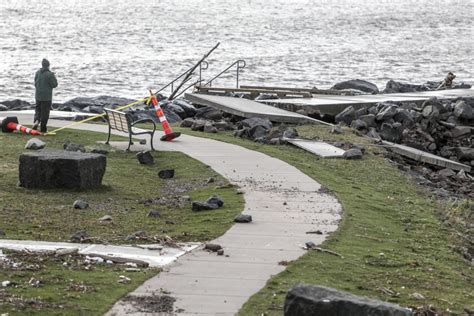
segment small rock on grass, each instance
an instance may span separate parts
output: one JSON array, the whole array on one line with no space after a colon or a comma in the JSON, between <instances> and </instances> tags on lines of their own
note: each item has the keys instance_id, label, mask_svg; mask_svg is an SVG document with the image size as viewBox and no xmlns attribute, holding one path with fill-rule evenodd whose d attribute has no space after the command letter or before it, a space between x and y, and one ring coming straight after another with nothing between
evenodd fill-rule
<instances>
[{"instance_id":1,"label":"small rock on grass","mask_svg":"<svg viewBox=\"0 0 474 316\"><path fill-rule=\"evenodd\" d=\"M161 215L159 211L155 209L151 210L150 210L147 216L150 217L156 218L161 217Z\"/></svg>"},{"instance_id":2,"label":"small rock on grass","mask_svg":"<svg viewBox=\"0 0 474 316\"><path fill-rule=\"evenodd\" d=\"M250 215L245 214L241 214L234 218L234 222L239 223L248 223L252 222L252 216Z\"/></svg>"},{"instance_id":3,"label":"small rock on grass","mask_svg":"<svg viewBox=\"0 0 474 316\"><path fill-rule=\"evenodd\" d=\"M37 138L33 138L29 140L28 141L25 146L25 149L37 150L42 149L46 146L46 143L41 140Z\"/></svg>"},{"instance_id":4,"label":"small rock on grass","mask_svg":"<svg viewBox=\"0 0 474 316\"><path fill-rule=\"evenodd\" d=\"M63 146L64 150L69 151L77 152L81 152L85 153L86 151L84 145L80 144L71 143L69 142L65 142Z\"/></svg>"},{"instance_id":5,"label":"small rock on grass","mask_svg":"<svg viewBox=\"0 0 474 316\"><path fill-rule=\"evenodd\" d=\"M309 249L311 249L317 246L316 245L314 242L310 241L309 241L305 243L305 246Z\"/></svg>"},{"instance_id":6,"label":"small rock on grass","mask_svg":"<svg viewBox=\"0 0 474 316\"><path fill-rule=\"evenodd\" d=\"M343 158L350 160L361 159L362 159L363 154L361 150L356 148L353 148L348 150L343 154Z\"/></svg>"},{"instance_id":7,"label":"small rock on grass","mask_svg":"<svg viewBox=\"0 0 474 316\"><path fill-rule=\"evenodd\" d=\"M92 153L100 154L105 155L107 155L109 152L107 150L103 149L99 149L95 148L96 149L92 149L91 152Z\"/></svg>"},{"instance_id":8,"label":"small rock on grass","mask_svg":"<svg viewBox=\"0 0 474 316\"><path fill-rule=\"evenodd\" d=\"M192 203L192 210L196 212L200 211L217 209L218 208L223 206L224 205L224 201L219 197L215 195L211 197L205 202L196 201Z\"/></svg>"},{"instance_id":9,"label":"small rock on grass","mask_svg":"<svg viewBox=\"0 0 474 316\"><path fill-rule=\"evenodd\" d=\"M174 177L175 171L174 169L163 169L165 170L160 170L158 174L159 178L164 179L170 179Z\"/></svg>"},{"instance_id":10,"label":"small rock on grass","mask_svg":"<svg viewBox=\"0 0 474 316\"><path fill-rule=\"evenodd\" d=\"M219 252L217 251L222 250L222 246L218 244L206 244L204 248L205 250L209 250L213 252Z\"/></svg>"},{"instance_id":11,"label":"small rock on grass","mask_svg":"<svg viewBox=\"0 0 474 316\"><path fill-rule=\"evenodd\" d=\"M0 229L0 237L2 237L6 236L6 232L5 234L4 230Z\"/></svg>"},{"instance_id":12,"label":"small rock on grass","mask_svg":"<svg viewBox=\"0 0 474 316\"><path fill-rule=\"evenodd\" d=\"M154 164L154 159L150 151L143 151L136 154L137 160L138 160L140 164L149 165Z\"/></svg>"},{"instance_id":13,"label":"small rock on grass","mask_svg":"<svg viewBox=\"0 0 474 316\"><path fill-rule=\"evenodd\" d=\"M331 133L336 134L343 134L343 129L338 125L336 125L332 127L330 131Z\"/></svg>"},{"instance_id":14,"label":"small rock on grass","mask_svg":"<svg viewBox=\"0 0 474 316\"><path fill-rule=\"evenodd\" d=\"M139 144L144 145L146 145L147 142L146 139L141 139L139 142Z\"/></svg>"},{"instance_id":15,"label":"small rock on grass","mask_svg":"<svg viewBox=\"0 0 474 316\"><path fill-rule=\"evenodd\" d=\"M82 230L84 231L79 231L72 235L71 237L71 241L74 242L78 242L80 243L88 240L89 239L86 231Z\"/></svg>"},{"instance_id":16,"label":"small rock on grass","mask_svg":"<svg viewBox=\"0 0 474 316\"><path fill-rule=\"evenodd\" d=\"M112 217L109 215L104 215L103 217L99 218L99 221L104 222L108 221L112 221Z\"/></svg>"},{"instance_id":17,"label":"small rock on grass","mask_svg":"<svg viewBox=\"0 0 474 316\"><path fill-rule=\"evenodd\" d=\"M73 204L74 209L86 209L90 206L89 205L86 201L82 200L76 200Z\"/></svg>"}]
</instances>

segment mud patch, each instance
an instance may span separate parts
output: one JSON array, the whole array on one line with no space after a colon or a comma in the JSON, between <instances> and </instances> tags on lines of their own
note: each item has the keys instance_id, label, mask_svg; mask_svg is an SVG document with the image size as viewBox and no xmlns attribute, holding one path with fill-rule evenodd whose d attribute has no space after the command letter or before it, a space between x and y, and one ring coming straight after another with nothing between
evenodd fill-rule
<instances>
[{"instance_id":1,"label":"mud patch","mask_svg":"<svg viewBox=\"0 0 474 316\"><path fill-rule=\"evenodd\" d=\"M132 304L135 309L139 312L154 313L173 313L175 298L168 295L157 295L155 294L151 296L139 296L129 295L124 298L124 301Z\"/></svg>"}]
</instances>

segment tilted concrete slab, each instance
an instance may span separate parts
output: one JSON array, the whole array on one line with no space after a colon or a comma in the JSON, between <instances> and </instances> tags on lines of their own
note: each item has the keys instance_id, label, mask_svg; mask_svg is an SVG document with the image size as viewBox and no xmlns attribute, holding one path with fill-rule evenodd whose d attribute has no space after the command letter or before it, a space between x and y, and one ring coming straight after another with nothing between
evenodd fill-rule
<instances>
[{"instance_id":1,"label":"tilted concrete slab","mask_svg":"<svg viewBox=\"0 0 474 316\"><path fill-rule=\"evenodd\" d=\"M387 141L383 141L383 144L388 145L390 150L397 153L401 155L412 159L418 161L434 165L445 168L449 168L455 170L463 170L467 172L471 172L471 167L461 163L444 158L439 156L404 145L392 143Z\"/></svg>"},{"instance_id":2,"label":"tilted concrete slab","mask_svg":"<svg viewBox=\"0 0 474 316\"><path fill-rule=\"evenodd\" d=\"M73 119L77 117L89 117L96 116L99 114L93 113L77 112L61 111L55 110L51 110L50 113L50 119L62 118L67 119ZM35 110L17 110L15 111L6 111L0 112L1 113L3 117L9 116L28 115L34 115ZM33 122L20 122L20 124L33 124Z\"/></svg>"},{"instance_id":3,"label":"tilted concrete slab","mask_svg":"<svg viewBox=\"0 0 474 316\"><path fill-rule=\"evenodd\" d=\"M309 152L317 155L323 158L340 158L344 156L345 150L339 148L327 143L319 141L314 141L299 139L284 139L288 142Z\"/></svg>"},{"instance_id":4,"label":"tilted concrete slab","mask_svg":"<svg viewBox=\"0 0 474 316\"><path fill-rule=\"evenodd\" d=\"M292 123L298 124L307 123L318 123L326 125L332 125L325 122L310 118L311 117L280 109L247 99L231 97L197 94L185 94L186 99L193 103L212 107L230 114L248 118L253 117L267 118L271 121L275 122Z\"/></svg>"},{"instance_id":5,"label":"tilted concrete slab","mask_svg":"<svg viewBox=\"0 0 474 316\"><path fill-rule=\"evenodd\" d=\"M180 248L163 247L159 250L153 250L129 246L104 245L98 244L85 244L73 243L55 242L0 239L0 249L7 249L19 251L24 251L26 250L35 252L54 251L61 249L78 249L78 253L84 255L102 255L115 258L137 260L146 262L152 267L162 267L172 263L179 257L196 248L201 244L195 243L182 244Z\"/></svg>"},{"instance_id":6,"label":"tilted concrete slab","mask_svg":"<svg viewBox=\"0 0 474 316\"><path fill-rule=\"evenodd\" d=\"M339 113L347 107L352 106L357 109L375 104L381 102L393 101L406 102L413 102L420 103L432 97L436 97L442 99L454 99L460 97L474 97L474 88L469 89L455 89L435 91L430 91L406 93L383 94L373 95L342 96L340 95L313 95L313 98L273 99L275 100L262 100L258 102L272 105L285 110L294 111L301 109L305 110L310 114L319 112L323 114L331 115L335 115Z\"/></svg>"}]
</instances>

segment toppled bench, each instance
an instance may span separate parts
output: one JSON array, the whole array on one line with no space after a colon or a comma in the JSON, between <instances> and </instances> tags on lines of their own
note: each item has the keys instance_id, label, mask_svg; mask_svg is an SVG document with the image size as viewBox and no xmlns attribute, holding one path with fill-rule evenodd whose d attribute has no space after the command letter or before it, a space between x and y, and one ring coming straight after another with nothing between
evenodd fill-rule
<instances>
[{"instance_id":1,"label":"toppled bench","mask_svg":"<svg viewBox=\"0 0 474 316\"><path fill-rule=\"evenodd\" d=\"M142 130L137 132L132 129L136 124L141 123L149 122L150 120L148 119L133 121L132 117L130 114L107 108L104 108L109 128L108 132L108 136L106 144L109 144L112 129L126 133L128 133L129 137L129 144L127 150L129 150L131 145L133 145L132 136L135 135L150 134L150 145L152 150L154 150L153 145L153 137L156 130L156 126L155 122L151 121L153 124L153 130L151 131Z\"/></svg>"},{"instance_id":2,"label":"toppled bench","mask_svg":"<svg viewBox=\"0 0 474 316\"><path fill-rule=\"evenodd\" d=\"M20 155L19 176L20 186L27 188L57 188L80 189L96 187L101 185L102 179L106 169L106 156L99 154L85 153L51 149L32 152L27 152Z\"/></svg>"}]
</instances>

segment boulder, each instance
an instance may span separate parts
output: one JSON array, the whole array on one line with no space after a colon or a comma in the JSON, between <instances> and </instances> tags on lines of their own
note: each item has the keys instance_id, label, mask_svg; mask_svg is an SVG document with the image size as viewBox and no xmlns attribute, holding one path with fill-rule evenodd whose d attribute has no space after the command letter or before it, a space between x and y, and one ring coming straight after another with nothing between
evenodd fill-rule
<instances>
[{"instance_id":1,"label":"boulder","mask_svg":"<svg viewBox=\"0 0 474 316\"><path fill-rule=\"evenodd\" d=\"M379 121L385 121L389 119L394 117L397 113L398 112L398 108L396 105L388 103L381 103L383 104L381 108L381 109L376 116L376 120Z\"/></svg>"},{"instance_id":2,"label":"boulder","mask_svg":"<svg viewBox=\"0 0 474 316\"><path fill-rule=\"evenodd\" d=\"M134 100L125 98L106 96L100 96L96 97L77 97L68 101L64 103L64 106L75 107L81 109L81 110L87 107L94 106L102 108L105 107L110 108L114 108L119 106L128 104L135 101Z\"/></svg>"},{"instance_id":3,"label":"boulder","mask_svg":"<svg viewBox=\"0 0 474 316\"><path fill-rule=\"evenodd\" d=\"M351 128L358 130L362 130L367 129L368 126L367 125L365 121L358 119L353 121L352 120L351 126L350 124Z\"/></svg>"},{"instance_id":4,"label":"boulder","mask_svg":"<svg viewBox=\"0 0 474 316\"><path fill-rule=\"evenodd\" d=\"M215 195L211 197L207 200L207 203L212 204L214 204L218 206L218 207L222 207L224 204L224 202L219 196Z\"/></svg>"},{"instance_id":5,"label":"boulder","mask_svg":"<svg viewBox=\"0 0 474 316\"><path fill-rule=\"evenodd\" d=\"M366 92L372 94L376 94L380 93L378 87L374 84L364 80L356 79L354 80L350 80L338 83L334 85L331 89L340 90L351 89Z\"/></svg>"},{"instance_id":6,"label":"boulder","mask_svg":"<svg viewBox=\"0 0 474 316\"><path fill-rule=\"evenodd\" d=\"M193 202L192 203L192 211L197 212L208 210L213 210L218 208L220 207L216 204L210 204L206 202L195 201Z\"/></svg>"},{"instance_id":7,"label":"boulder","mask_svg":"<svg viewBox=\"0 0 474 316\"><path fill-rule=\"evenodd\" d=\"M8 111L8 107L2 104L0 104L0 111Z\"/></svg>"},{"instance_id":8,"label":"boulder","mask_svg":"<svg viewBox=\"0 0 474 316\"><path fill-rule=\"evenodd\" d=\"M168 122L171 123L181 122L182 120L182 119L179 115L169 108L165 108L164 107L163 112ZM155 112L154 117L158 118L157 117L156 114Z\"/></svg>"},{"instance_id":9,"label":"boulder","mask_svg":"<svg viewBox=\"0 0 474 316\"><path fill-rule=\"evenodd\" d=\"M79 200L74 201L73 206L74 209L87 209L89 206L88 202L87 202L83 200L79 199Z\"/></svg>"},{"instance_id":10,"label":"boulder","mask_svg":"<svg viewBox=\"0 0 474 316\"><path fill-rule=\"evenodd\" d=\"M463 100L460 100L455 103L454 107L454 111L453 113L456 118L463 120L470 120L474 119L474 112L472 107Z\"/></svg>"},{"instance_id":11,"label":"boulder","mask_svg":"<svg viewBox=\"0 0 474 316\"><path fill-rule=\"evenodd\" d=\"M200 120L194 120L193 124L191 126L191 130L196 131L203 131L205 126L207 122L207 121L198 119Z\"/></svg>"},{"instance_id":12,"label":"boulder","mask_svg":"<svg viewBox=\"0 0 474 316\"><path fill-rule=\"evenodd\" d=\"M389 80L386 85L386 87L382 93L391 93L410 92L423 91L427 91L429 90L426 86L422 85L418 85L410 84L403 83L392 80Z\"/></svg>"},{"instance_id":13,"label":"boulder","mask_svg":"<svg viewBox=\"0 0 474 316\"><path fill-rule=\"evenodd\" d=\"M207 250L214 252L218 252L216 251L222 250L222 246L218 244L206 244L204 248L206 250Z\"/></svg>"},{"instance_id":14,"label":"boulder","mask_svg":"<svg viewBox=\"0 0 474 316\"><path fill-rule=\"evenodd\" d=\"M15 99L13 100L9 100L0 102L0 104L2 104L8 108L8 110L20 110L27 109L35 107L34 106L27 102L19 99Z\"/></svg>"},{"instance_id":15,"label":"boulder","mask_svg":"<svg viewBox=\"0 0 474 316\"><path fill-rule=\"evenodd\" d=\"M59 150L42 150L20 154L19 176L20 186L27 188L66 188L70 189L75 188L90 188L99 186L101 182L106 169L106 156L98 154L74 152Z\"/></svg>"},{"instance_id":16,"label":"boulder","mask_svg":"<svg viewBox=\"0 0 474 316\"><path fill-rule=\"evenodd\" d=\"M383 123L380 130L379 134L382 139L392 142L400 142L400 141L402 137L403 128L400 123L388 124L390 123Z\"/></svg>"},{"instance_id":17,"label":"boulder","mask_svg":"<svg viewBox=\"0 0 474 316\"><path fill-rule=\"evenodd\" d=\"M195 116L197 118L199 118L209 120L218 121L222 119L222 112L211 107L204 107L197 109Z\"/></svg>"},{"instance_id":18,"label":"boulder","mask_svg":"<svg viewBox=\"0 0 474 316\"><path fill-rule=\"evenodd\" d=\"M361 120L365 123L367 127L376 127L377 125L374 114L369 114L358 117L360 118L358 119Z\"/></svg>"},{"instance_id":19,"label":"boulder","mask_svg":"<svg viewBox=\"0 0 474 316\"><path fill-rule=\"evenodd\" d=\"M291 127L287 127L283 132L283 138L295 138L299 136L297 130L295 128Z\"/></svg>"},{"instance_id":20,"label":"boulder","mask_svg":"<svg viewBox=\"0 0 474 316\"><path fill-rule=\"evenodd\" d=\"M205 126L204 124L203 132L208 133L216 133L218 132L217 128L210 123L211 122L206 122Z\"/></svg>"},{"instance_id":21,"label":"boulder","mask_svg":"<svg viewBox=\"0 0 474 316\"><path fill-rule=\"evenodd\" d=\"M46 146L46 143L41 140L36 138L33 138L29 140L25 146L25 149L37 150L42 149Z\"/></svg>"},{"instance_id":22,"label":"boulder","mask_svg":"<svg viewBox=\"0 0 474 316\"><path fill-rule=\"evenodd\" d=\"M471 132L472 128L469 126L457 126L450 130L450 131L453 138L466 137L466 136L471 134Z\"/></svg>"},{"instance_id":23,"label":"boulder","mask_svg":"<svg viewBox=\"0 0 474 316\"><path fill-rule=\"evenodd\" d=\"M379 134L377 132L375 128L369 128L369 130L366 135L367 136L374 139L379 140L381 140L381 138Z\"/></svg>"},{"instance_id":24,"label":"boulder","mask_svg":"<svg viewBox=\"0 0 474 316\"><path fill-rule=\"evenodd\" d=\"M185 119L181 122L180 127L189 128L191 128L192 127L194 123L194 119L192 118L187 118Z\"/></svg>"},{"instance_id":25,"label":"boulder","mask_svg":"<svg viewBox=\"0 0 474 316\"><path fill-rule=\"evenodd\" d=\"M343 154L343 158L350 160L362 159L363 154L361 150L357 148L352 148L348 150Z\"/></svg>"},{"instance_id":26,"label":"boulder","mask_svg":"<svg viewBox=\"0 0 474 316\"><path fill-rule=\"evenodd\" d=\"M183 118L193 117L196 115L197 111L197 110L192 104L187 101L183 99L176 99L172 101L174 102L173 103L181 108L184 112L184 116L181 117Z\"/></svg>"},{"instance_id":27,"label":"boulder","mask_svg":"<svg viewBox=\"0 0 474 316\"><path fill-rule=\"evenodd\" d=\"M332 127L330 131L330 133L335 134L343 134L343 130L341 126L337 125L336 125Z\"/></svg>"},{"instance_id":28,"label":"boulder","mask_svg":"<svg viewBox=\"0 0 474 316\"><path fill-rule=\"evenodd\" d=\"M244 214L240 214L234 218L234 222L239 223L248 223L252 222L252 216L250 215Z\"/></svg>"},{"instance_id":29,"label":"boulder","mask_svg":"<svg viewBox=\"0 0 474 316\"><path fill-rule=\"evenodd\" d=\"M457 147L456 149L455 147L456 156L457 156L459 160L463 160L467 161L474 160L474 148L464 147Z\"/></svg>"},{"instance_id":30,"label":"boulder","mask_svg":"<svg viewBox=\"0 0 474 316\"><path fill-rule=\"evenodd\" d=\"M160 170L158 173L159 178L164 179L170 179L174 177L175 171L174 169L163 169L165 170Z\"/></svg>"},{"instance_id":31,"label":"boulder","mask_svg":"<svg viewBox=\"0 0 474 316\"><path fill-rule=\"evenodd\" d=\"M66 141L63 146L64 150L74 152L80 152L85 153L86 151L84 145L80 144L71 143L68 141Z\"/></svg>"},{"instance_id":32,"label":"boulder","mask_svg":"<svg viewBox=\"0 0 474 316\"><path fill-rule=\"evenodd\" d=\"M349 126L351 123L355 118L355 111L353 107L351 106L348 107L343 110L343 111L336 115L335 120L336 123L338 123L342 122Z\"/></svg>"},{"instance_id":33,"label":"boulder","mask_svg":"<svg viewBox=\"0 0 474 316\"><path fill-rule=\"evenodd\" d=\"M341 315L360 316L411 316L412 312L408 309L394 304L355 295L327 287L298 284L291 289L287 294L284 305L284 316L337 316Z\"/></svg>"},{"instance_id":34,"label":"boulder","mask_svg":"<svg viewBox=\"0 0 474 316\"><path fill-rule=\"evenodd\" d=\"M136 157L140 164L149 165L154 164L154 159L150 151L143 151L136 154Z\"/></svg>"},{"instance_id":35,"label":"boulder","mask_svg":"<svg viewBox=\"0 0 474 316\"><path fill-rule=\"evenodd\" d=\"M256 126L262 126L264 129L269 130L273 127L273 125L270 120L262 118L257 117L253 117L241 121L239 125L239 128L248 127L248 128L252 128Z\"/></svg>"},{"instance_id":36,"label":"boulder","mask_svg":"<svg viewBox=\"0 0 474 316\"><path fill-rule=\"evenodd\" d=\"M161 212L160 214L159 210L153 209L154 210L150 210L147 216L150 217L157 218L161 217Z\"/></svg>"},{"instance_id":37,"label":"boulder","mask_svg":"<svg viewBox=\"0 0 474 316\"><path fill-rule=\"evenodd\" d=\"M213 124L215 128L219 131L232 130L234 130L234 127L232 125L225 121L218 121Z\"/></svg>"},{"instance_id":38,"label":"boulder","mask_svg":"<svg viewBox=\"0 0 474 316\"><path fill-rule=\"evenodd\" d=\"M256 125L248 130L248 134L251 139L256 140L260 138L266 137L267 133L267 129L264 126L260 125Z\"/></svg>"}]
</instances>

